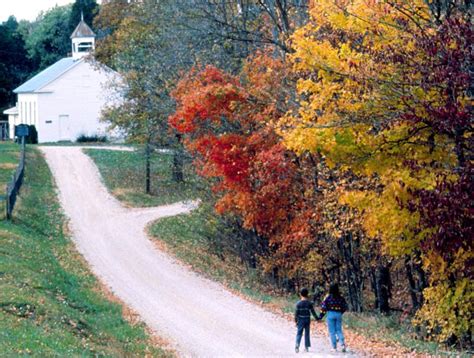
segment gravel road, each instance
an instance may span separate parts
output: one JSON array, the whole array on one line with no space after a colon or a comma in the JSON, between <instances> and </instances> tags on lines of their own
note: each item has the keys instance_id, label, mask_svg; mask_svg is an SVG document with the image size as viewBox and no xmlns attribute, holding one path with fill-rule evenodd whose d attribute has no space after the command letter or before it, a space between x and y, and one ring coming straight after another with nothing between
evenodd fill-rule
<instances>
[{"instance_id":1,"label":"gravel road","mask_svg":"<svg viewBox=\"0 0 474 358\"><path fill-rule=\"evenodd\" d=\"M193 204L179 203L155 208L139 209L125 208L108 193L92 160L78 147L41 147L54 176L63 208L70 221L70 227L75 244L90 265L94 273L121 299L138 313L146 324L158 335L169 340L180 356L207 357L273 357L294 356L294 325L283 318L267 311L232 294L221 285L204 278L186 268L155 247L147 237L144 231L146 225L156 219L188 212ZM313 336L311 353L301 353L304 357L332 355L326 338Z\"/></svg>"}]
</instances>

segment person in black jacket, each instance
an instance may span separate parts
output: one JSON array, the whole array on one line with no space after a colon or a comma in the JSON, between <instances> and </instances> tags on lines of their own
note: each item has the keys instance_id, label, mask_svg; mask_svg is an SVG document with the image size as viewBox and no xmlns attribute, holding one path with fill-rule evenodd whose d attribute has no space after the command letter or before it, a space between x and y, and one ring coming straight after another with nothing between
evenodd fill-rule
<instances>
[{"instance_id":1,"label":"person in black jacket","mask_svg":"<svg viewBox=\"0 0 474 358\"><path fill-rule=\"evenodd\" d=\"M327 315L326 320L332 347L334 351L337 351L337 342L339 341L342 348L342 352L346 352L346 348L344 336L342 330L342 317L347 308L347 303L340 293L338 284L332 284L329 289L329 293L321 304L321 314L319 318L322 319L324 315Z\"/></svg>"},{"instance_id":2,"label":"person in black jacket","mask_svg":"<svg viewBox=\"0 0 474 358\"><path fill-rule=\"evenodd\" d=\"M312 302L308 300L308 289L304 288L300 292L300 299L296 305L294 317L297 328L295 352L298 353L300 344L304 330L305 340L305 351L308 352L311 345L310 340L310 329L311 313L315 319L319 321L319 317L316 314Z\"/></svg>"}]
</instances>

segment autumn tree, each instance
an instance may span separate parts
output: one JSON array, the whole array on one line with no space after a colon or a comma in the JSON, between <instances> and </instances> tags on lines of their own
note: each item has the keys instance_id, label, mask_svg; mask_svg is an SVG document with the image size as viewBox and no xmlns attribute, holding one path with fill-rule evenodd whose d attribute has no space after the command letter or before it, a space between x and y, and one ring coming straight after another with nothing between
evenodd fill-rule
<instances>
[{"instance_id":1,"label":"autumn tree","mask_svg":"<svg viewBox=\"0 0 474 358\"><path fill-rule=\"evenodd\" d=\"M468 91L472 81L469 68L472 61L472 29L465 13L451 9L436 17L424 1L395 1L379 2L314 0L310 11L311 21L295 33L292 39L295 52L292 58L295 70L300 76L297 87L300 98L300 107L279 122L287 147L300 154L307 151L321 154L329 166L355 174L358 179L369 178L372 184L361 189L346 191L340 195L340 201L359 210L366 233L373 238L382 240L382 249L393 257L420 256L429 274L430 287L424 290L425 306L419 313L419 319L428 321L432 333L444 340L455 335L460 340L467 331L468 319L465 310L472 298L472 283L468 283L473 241L464 239L470 231L471 204L467 201L456 203L463 208L461 218L454 221L446 216L453 203L444 199L449 196L454 202L468 186L464 179L470 170L472 126L472 113ZM461 235L446 234L458 229ZM445 268L456 267L456 273Z\"/></svg>"},{"instance_id":2,"label":"autumn tree","mask_svg":"<svg viewBox=\"0 0 474 358\"><path fill-rule=\"evenodd\" d=\"M93 24L97 32L97 40L95 53L94 55L97 60L116 70L116 65L114 61L115 55L120 52L122 45L121 38L116 31L120 29L122 22L127 22L135 3L127 0L112 0L110 1L104 1L100 7L97 15L94 19Z\"/></svg>"},{"instance_id":3,"label":"autumn tree","mask_svg":"<svg viewBox=\"0 0 474 358\"><path fill-rule=\"evenodd\" d=\"M362 284L359 242L354 224L350 224L352 229L350 235L341 235L339 243L328 234L336 228L323 225L323 219L332 219L331 215L341 210L334 198L335 188L326 168L316 155L308 154L301 157L284 148L272 124L282 116L293 104L293 80L285 60L273 58L269 50L252 56L247 60L240 76L232 76L214 67L193 70L180 81L174 93L177 103L177 110L170 119L171 125L183 134L188 149L194 156L198 173L213 183L212 191L217 195L215 210L223 217L239 217L243 229L257 233L257 245L249 259L257 262L259 269L271 276L276 284L291 291L301 285L320 285L339 275L349 281L351 302L355 310L362 310ZM239 237L235 235L227 240L245 240L248 236ZM325 265L325 261L332 261L335 265ZM324 200L322 193L328 194Z\"/></svg>"},{"instance_id":4,"label":"autumn tree","mask_svg":"<svg viewBox=\"0 0 474 358\"><path fill-rule=\"evenodd\" d=\"M243 81L214 67L206 67L201 70L193 70L181 80L173 94L177 102L177 110L170 119L170 124L184 136L187 148L196 156L195 165L202 176L213 179L213 191L219 194L215 209L222 214L233 214L242 218L242 226L247 229L255 229L258 235L268 237L284 224L288 215L284 208L291 206L293 190L291 177L295 174L290 158L286 158L284 149L278 142L276 135L268 126L269 122L285 112L275 104L274 98L285 95L282 88L284 68L283 63L266 55L260 55L247 64Z\"/></svg>"}]
</instances>

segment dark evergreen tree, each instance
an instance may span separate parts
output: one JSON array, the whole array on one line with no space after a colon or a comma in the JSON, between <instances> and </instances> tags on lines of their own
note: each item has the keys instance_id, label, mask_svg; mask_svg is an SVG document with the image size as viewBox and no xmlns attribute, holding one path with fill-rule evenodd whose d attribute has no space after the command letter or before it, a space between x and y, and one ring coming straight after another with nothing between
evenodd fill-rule
<instances>
[{"instance_id":1,"label":"dark evergreen tree","mask_svg":"<svg viewBox=\"0 0 474 358\"><path fill-rule=\"evenodd\" d=\"M27 56L27 52L25 48L25 44L22 37L18 31L18 23L14 16L10 16L8 20L0 24L0 113L3 117L3 110L10 106L14 105L15 101L15 95L12 91L25 80L33 69L33 63Z\"/></svg>"},{"instance_id":2,"label":"dark evergreen tree","mask_svg":"<svg viewBox=\"0 0 474 358\"><path fill-rule=\"evenodd\" d=\"M99 6L95 0L76 0L72 6L71 13L69 19L69 33L72 33L80 21L82 14L84 20L89 26L93 27L93 21L95 16L98 12Z\"/></svg>"}]
</instances>

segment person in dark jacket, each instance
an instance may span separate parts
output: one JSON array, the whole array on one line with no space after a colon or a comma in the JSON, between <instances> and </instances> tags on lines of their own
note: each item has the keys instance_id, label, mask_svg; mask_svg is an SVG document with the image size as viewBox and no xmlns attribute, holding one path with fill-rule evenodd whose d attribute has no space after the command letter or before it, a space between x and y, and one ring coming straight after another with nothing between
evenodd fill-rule
<instances>
[{"instance_id":1,"label":"person in dark jacket","mask_svg":"<svg viewBox=\"0 0 474 358\"><path fill-rule=\"evenodd\" d=\"M304 288L300 290L300 299L296 305L294 317L297 328L295 352L298 353L300 344L304 330L305 342L305 351L308 352L311 345L310 340L310 328L311 314L317 321L320 318L317 316L312 303L308 298L308 289Z\"/></svg>"},{"instance_id":2,"label":"person in dark jacket","mask_svg":"<svg viewBox=\"0 0 474 358\"><path fill-rule=\"evenodd\" d=\"M342 330L342 316L347 309L347 304L345 300L340 293L338 284L332 284L329 289L329 293L324 300L321 305L321 312L320 320L325 314L327 315L326 320L330 338L333 349L337 352L337 341L341 342L342 352L346 352L346 347L344 337Z\"/></svg>"}]
</instances>

